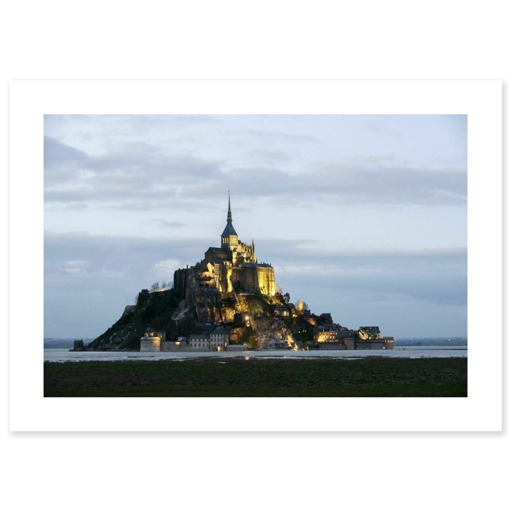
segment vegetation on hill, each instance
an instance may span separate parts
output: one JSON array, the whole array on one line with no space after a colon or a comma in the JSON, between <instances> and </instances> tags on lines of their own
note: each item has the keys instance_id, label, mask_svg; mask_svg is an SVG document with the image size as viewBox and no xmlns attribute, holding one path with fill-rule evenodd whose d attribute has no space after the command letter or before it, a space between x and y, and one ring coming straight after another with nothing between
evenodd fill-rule
<instances>
[{"instance_id":1,"label":"vegetation on hill","mask_svg":"<svg viewBox=\"0 0 512 512\"><path fill-rule=\"evenodd\" d=\"M171 318L178 305L180 300L175 291L171 289L152 293L145 289L139 293L136 305L132 307L127 307L121 318L104 333L91 342L88 347L89 350L139 350L140 344L140 339L148 328L171 334L176 328L176 323Z\"/></svg>"}]
</instances>

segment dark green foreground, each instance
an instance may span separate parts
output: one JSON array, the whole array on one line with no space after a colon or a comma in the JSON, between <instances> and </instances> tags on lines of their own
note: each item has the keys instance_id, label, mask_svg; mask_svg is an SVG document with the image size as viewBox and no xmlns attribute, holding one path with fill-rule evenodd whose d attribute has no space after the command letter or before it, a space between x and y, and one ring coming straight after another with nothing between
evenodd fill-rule
<instances>
[{"instance_id":1,"label":"dark green foreground","mask_svg":"<svg viewBox=\"0 0 512 512\"><path fill-rule=\"evenodd\" d=\"M173 360L143 361L87 362L44 363L44 392L46 397L59 396L120 397L171 397L318 397L331 396L346 397L411 396L416 397L467 396L467 358L404 359L375 357L355 360L331 359L246 359L238 358L210 358L179 361Z\"/></svg>"}]
</instances>

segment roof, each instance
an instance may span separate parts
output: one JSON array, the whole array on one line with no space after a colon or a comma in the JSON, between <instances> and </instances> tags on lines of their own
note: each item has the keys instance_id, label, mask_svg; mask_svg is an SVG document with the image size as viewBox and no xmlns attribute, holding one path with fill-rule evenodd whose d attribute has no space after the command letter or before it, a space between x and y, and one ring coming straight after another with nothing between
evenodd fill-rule
<instances>
[{"instance_id":1,"label":"roof","mask_svg":"<svg viewBox=\"0 0 512 512\"><path fill-rule=\"evenodd\" d=\"M226 335L230 333L229 329L227 329L224 327L219 326L210 333L213 334L224 334Z\"/></svg>"},{"instance_id":2,"label":"roof","mask_svg":"<svg viewBox=\"0 0 512 512\"><path fill-rule=\"evenodd\" d=\"M189 336L189 340L202 339L208 338L210 336L207 334L190 334Z\"/></svg>"},{"instance_id":3,"label":"roof","mask_svg":"<svg viewBox=\"0 0 512 512\"><path fill-rule=\"evenodd\" d=\"M233 235L238 236L231 222L232 221L228 221L224 230L221 236L226 236Z\"/></svg>"},{"instance_id":4,"label":"roof","mask_svg":"<svg viewBox=\"0 0 512 512\"><path fill-rule=\"evenodd\" d=\"M229 255L229 252L224 248L213 247L209 247L209 249L204 253L206 254L211 253L209 254L218 255L220 254L225 255Z\"/></svg>"},{"instance_id":5,"label":"roof","mask_svg":"<svg viewBox=\"0 0 512 512\"><path fill-rule=\"evenodd\" d=\"M317 325L317 330L321 332L328 332L337 331L339 330L336 326L332 325L319 325L318 327Z\"/></svg>"}]
</instances>

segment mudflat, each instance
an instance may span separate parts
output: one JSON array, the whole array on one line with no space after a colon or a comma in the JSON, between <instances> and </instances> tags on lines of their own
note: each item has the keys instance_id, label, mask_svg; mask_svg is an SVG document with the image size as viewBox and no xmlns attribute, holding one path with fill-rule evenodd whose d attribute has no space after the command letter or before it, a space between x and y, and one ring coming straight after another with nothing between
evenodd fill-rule
<instances>
[{"instance_id":1,"label":"mudflat","mask_svg":"<svg viewBox=\"0 0 512 512\"><path fill-rule=\"evenodd\" d=\"M416 359L372 357L351 360L319 358L303 359L240 358L140 361L90 361L84 362L44 363L44 397L264 397L467 397L467 358L420 358Z\"/></svg>"}]
</instances>

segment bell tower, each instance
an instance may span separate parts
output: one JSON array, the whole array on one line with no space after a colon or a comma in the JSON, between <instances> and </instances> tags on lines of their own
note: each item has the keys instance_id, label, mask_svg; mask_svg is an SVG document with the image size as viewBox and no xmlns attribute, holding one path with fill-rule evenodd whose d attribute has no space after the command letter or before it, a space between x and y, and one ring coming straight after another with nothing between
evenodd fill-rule
<instances>
[{"instance_id":1,"label":"bell tower","mask_svg":"<svg viewBox=\"0 0 512 512\"><path fill-rule=\"evenodd\" d=\"M239 241L238 236L232 224L232 218L230 202L230 194L228 190L228 206L227 223L225 228L221 236L221 247L230 251L234 250L237 246Z\"/></svg>"}]
</instances>

